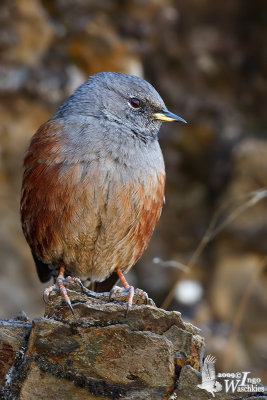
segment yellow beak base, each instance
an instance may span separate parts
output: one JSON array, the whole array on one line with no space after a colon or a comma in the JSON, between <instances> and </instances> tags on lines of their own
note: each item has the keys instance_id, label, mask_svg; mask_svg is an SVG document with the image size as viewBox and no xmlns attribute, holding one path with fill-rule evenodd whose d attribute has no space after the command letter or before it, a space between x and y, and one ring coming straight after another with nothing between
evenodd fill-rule
<instances>
[{"instance_id":1,"label":"yellow beak base","mask_svg":"<svg viewBox=\"0 0 267 400\"><path fill-rule=\"evenodd\" d=\"M153 114L153 117L158 120L166 122L171 122L175 121L176 122L180 121L186 123L187 123L184 119L172 113L167 110L165 111L164 109L164 111L156 113Z\"/></svg>"}]
</instances>

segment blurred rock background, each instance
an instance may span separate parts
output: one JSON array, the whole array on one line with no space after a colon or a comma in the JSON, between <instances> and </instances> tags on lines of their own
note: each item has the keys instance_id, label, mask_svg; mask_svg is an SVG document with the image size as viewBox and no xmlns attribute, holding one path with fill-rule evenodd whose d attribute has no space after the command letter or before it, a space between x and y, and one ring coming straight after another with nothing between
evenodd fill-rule
<instances>
[{"instance_id":1,"label":"blurred rock background","mask_svg":"<svg viewBox=\"0 0 267 400\"><path fill-rule=\"evenodd\" d=\"M37 128L52 115L63 100L92 74L102 71L119 71L139 75L147 79L158 89L169 109L187 120L189 125L166 124L161 131L160 140L165 158L167 174L166 205L148 250L129 276L131 283L148 291L159 306L178 278L179 282L169 309L181 310L185 318L202 328L207 344L206 354L211 353L217 357L217 371L252 371L251 376L267 379L267 311L266 266L262 261L267 252L267 117L266 108L267 86L267 25L266 2L262 0L243 0L216 2L209 0L134 0L130 1L94 0L2 0L0 4L0 285L0 317L10 317L22 309L31 317L42 315L44 308L42 293L44 286L39 283L29 249L21 232L19 216L19 203L23 156L29 140ZM183 273L176 267L177 263L187 264L198 246L215 214L223 207L215 227L218 232L197 258L194 267ZM153 263L155 257L165 261Z\"/></svg>"}]
</instances>

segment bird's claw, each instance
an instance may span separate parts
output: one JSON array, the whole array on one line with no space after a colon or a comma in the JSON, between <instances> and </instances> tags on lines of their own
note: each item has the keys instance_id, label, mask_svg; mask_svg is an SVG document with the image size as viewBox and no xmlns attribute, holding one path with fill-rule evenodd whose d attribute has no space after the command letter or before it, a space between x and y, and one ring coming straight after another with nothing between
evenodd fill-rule
<instances>
[{"instance_id":1,"label":"bird's claw","mask_svg":"<svg viewBox=\"0 0 267 400\"><path fill-rule=\"evenodd\" d=\"M45 289L43 294L43 298L45 303L48 303L51 293L56 290L60 290L62 296L69 307L72 313L74 314L74 310L71 303L70 299L67 293L67 290L65 286L66 283L78 283L81 287L82 291L84 290L84 286L79 278L69 276L65 278L61 276L57 276L56 283Z\"/></svg>"},{"instance_id":2,"label":"bird's claw","mask_svg":"<svg viewBox=\"0 0 267 400\"><path fill-rule=\"evenodd\" d=\"M43 299L46 305L48 303L50 296L51 292L56 291L54 290L59 290L59 287L55 284L53 285L52 285L45 289L43 293Z\"/></svg>"},{"instance_id":3,"label":"bird's claw","mask_svg":"<svg viewBox=\"0 0 267 400\"><path fill-rule=\"evenodd\" d=\"M135 289L135 294L137 294L139 296L144 300L146 305L148 304L148 302L149 298L147 293L143 290L138 288Z\"/></svg>"},{"instance_id":4,"label":"bird's claw","mask_svg":"<svg viewBox=\"0 0 267 400\"><path fill-rule=\"evenodd\" d=\"M128 296L127 300L127 304L126 308L125 317L127 317L130 309L133 303L133 298L135 294L139 296L144 300L146 305L148 302L148 296L146 292L141 289L138 288L134 289L134 287L129 285L127 288L123 287L115 286L111 289L109 296L109 300L112 301L112 296L115 294L125 294L125 292Z\"/></svg>"}]
</instances>

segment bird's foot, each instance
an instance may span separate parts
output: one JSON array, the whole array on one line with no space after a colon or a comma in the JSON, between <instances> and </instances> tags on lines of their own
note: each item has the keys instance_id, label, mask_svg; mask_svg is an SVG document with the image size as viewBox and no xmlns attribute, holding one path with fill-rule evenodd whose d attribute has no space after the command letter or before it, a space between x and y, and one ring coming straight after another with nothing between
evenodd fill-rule
<instances>
[{"instance_id":1,"label":"bird's foot","mask_svg":"<svg viewBox=\"0 0 267 400\"><path fill-rule=\"evenodd\" d=\"M111 289L109 296L109 300L112 300L112 296L116 294L125 295L127 296L127 305L125 315L126 318L128 314L131 307L133 303L133 299L134 295L136 295L142 298L147 305L148 301L148 296L146 292L141 289L137 288L135 290L133 286L128 285L127 287L123 287L115 286Z\"/></svg>"},{"instance_id":2,"label":"bird's foot","mask_svg":"<svg viewBox=\"0 0 267 400\"><path fill-rule=\"evenodd\" d=\"M78 283L81 287L82 291L84 290L84 286L79 278L69 276L65 278L64 277L63 275L59 273L59 274L54 285L52 285L44 290L43 297L45 302L47 303L49 299L51 293L55 290L60 290L62 296L72 312L74 315L74 311L69 297L67 293L67 288L66 290L65 284L72 283Z\"/></svg>"},{"instance_id":3,"label":"bird's foot","mask_svg":"<svg viewBox=\"0 0 267 400\"><path fill-rule=\"evenodd\" d=\"M43 297L45 302L48 302L51 292L55 290L60 290L62 296L72 312L74 315L74 311L69 297L67 293L67 290L65 286L66 283L78 283L81 287L83 292L84 286L79 278L69 276L65 278L64 275L65 269L65 265L62 263L59 269L59 273L57 278L55 284L49 287L44 290Z\"/></svg>"},{"instance_id":4,"label":"bird's foot","mask_svg":"<svg viewBox=\"0 0 267 400\"><path fill-rule=\"evenodd\" d=\"M144 290L137 288L135 289L134 290L134 294L138 295L140 297L144 300L146 306L148 303L149 298L147 293Z\"/></svg>"},{"instance_id":5,"label":"bird's foot","mask_svg":"<svg viewBox=\"0 0 267 400\"><path fill-rule=\"evenodd\" d=\"M148 297L147 293L140 289L136 289L135 291L134 287L129 285L124 276L121 270L118 267L114 269L120 279L123 285L125 291L127 291L128 295L126 312L125 316L127 317L129 310L132 305L133 299L135 293L141 295L145 300L146 305L148 302ZM113 292L114 293L115 292L111 290L111 296Z\"/></svg>"}]
</instances>

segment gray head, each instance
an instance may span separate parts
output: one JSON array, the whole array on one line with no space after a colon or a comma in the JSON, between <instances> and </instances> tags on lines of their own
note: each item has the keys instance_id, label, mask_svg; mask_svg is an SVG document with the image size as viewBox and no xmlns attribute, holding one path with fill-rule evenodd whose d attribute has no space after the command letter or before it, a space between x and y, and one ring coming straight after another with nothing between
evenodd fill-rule
<instances>
[{"instance_id":1,"label":"gray head","mask_svg":"<svg viewBox=\"0 0 267 400\"><path fill-rule=\"evenodd\" d=\"M66 117L80 115L85 117L91 116L112 122L123 126L131 130L137 135L146 136L156 138L162 121L185 121L181 118L169 112L160 96L153 86L146 81L138 77L128 74L109 72L102 72L93 76L85 83L78 88L74 93L59 109L54 118Z\"/></svg>"}]
</instances>

